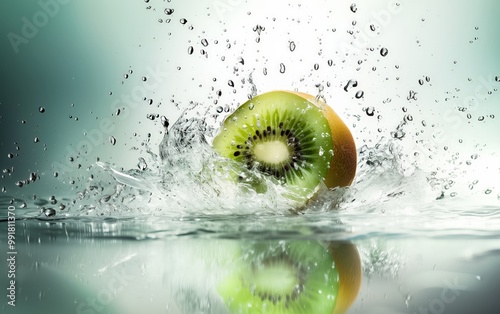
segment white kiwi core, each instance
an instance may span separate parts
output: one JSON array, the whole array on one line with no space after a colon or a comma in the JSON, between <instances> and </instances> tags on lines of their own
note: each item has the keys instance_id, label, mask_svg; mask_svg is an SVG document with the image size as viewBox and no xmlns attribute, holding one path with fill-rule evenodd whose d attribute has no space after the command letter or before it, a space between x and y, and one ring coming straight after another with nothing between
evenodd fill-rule
<instances>
[{"instance_id":1,"label":"white kiwi core","mask_svg":"<svg viewBox=\"0 0 500 314\"><path fill-rule=\"evenodd\" d=\"M266 141L268 142L259 143L255 146L253 151L257 161L269 164L279 164L288 162L290 157L290 153L289 149L287 145L281 141Z\"/></svg>"}]
</instances>

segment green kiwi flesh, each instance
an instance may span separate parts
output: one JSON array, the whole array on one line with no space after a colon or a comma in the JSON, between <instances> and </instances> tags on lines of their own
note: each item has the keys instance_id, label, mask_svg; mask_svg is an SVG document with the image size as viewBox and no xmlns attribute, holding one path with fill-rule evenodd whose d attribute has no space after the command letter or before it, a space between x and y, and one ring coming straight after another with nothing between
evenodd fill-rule
<instances>
[{"instance_id":1,"label":"green kiwi flesh","mask_svg":"<svg viewBox=\"0 0 500 314\"><path fill-rule=\"evenodd\" d=\"M280 241L278 242L260 242L243 249L243 255L242 263L235 272L226 277L218 287L218 291L231 313L267 313L271 314L284 313L305 313L332 314L335 307L339 288L339 276L333 260L327 248L315 241Z\"/></svg>"},{"instance_id":2,"label":"green kiwi flesh","mask_svg":"<svg viewBox=\"0 0 500 314\"><path fill-rule=\"evenodd\" d=\"M213 147L220 155L235 160L247 169L256 171L273 178L290 189L291 198L301 200L309 198L316 190L327 174L333 154L333 145L330 126L321 109L300 96L288 92L274 91L257 96L248 101L235 110L224 122L220 132L213 141Z\"/></svg>"}]
</instances>

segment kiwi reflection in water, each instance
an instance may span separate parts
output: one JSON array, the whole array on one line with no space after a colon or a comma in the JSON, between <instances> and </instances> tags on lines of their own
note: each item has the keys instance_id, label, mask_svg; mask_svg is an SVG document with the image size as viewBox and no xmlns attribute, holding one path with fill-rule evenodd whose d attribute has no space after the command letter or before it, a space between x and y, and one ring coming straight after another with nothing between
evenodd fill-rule
<instances>
[{"instance_id":1,"label":"kiwi reflection in water","mask_svg":"<svg viewBox=\"0 0 500 314\"><path fill-rule=\"evenodd\" d=\"M334 242L325 244L315 241L270 241L266 242L250 243L241 246L241 265L237 266L235 271L227 275L217 289L232 313L344 313L354 301L358 293L361 281L361 265L359 255L355 246L349 243L338 243Z\"/></svg>"}]
</instances>

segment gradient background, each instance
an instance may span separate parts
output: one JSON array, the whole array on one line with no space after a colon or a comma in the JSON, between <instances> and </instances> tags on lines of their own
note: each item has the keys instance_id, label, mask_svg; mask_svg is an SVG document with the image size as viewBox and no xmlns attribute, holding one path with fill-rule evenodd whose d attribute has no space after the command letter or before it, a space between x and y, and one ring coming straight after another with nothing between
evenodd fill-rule
<instances>
[{"instance_id":1,"label":"gradient background","mask_svg":"<svg viewBox=\"0 0 500 314\"><path fill-rule=\"evenodd\" d=\"M499 95L494 77L500 74L499 50L500 3L494 0L473 2L465 0L430 1L400 0L397 13L386 15L394 1L356 1L358 10L354 13L349 9L352 1L240 1L236 0L184 1L68 1L64 4L47 0L24 2L3 1L0 5L0 51L1 55L0 126L1 133L0 158L2 169L14 169L11 173L3 173L0 184L8 195L28 200L33 195L75 194L84 187L91 172L87 170L98 158L124 169L135 168L139 157L146 157L146 142L155 153L163 135L159 119L149 120L147 114L165 115L172 123L191 102L202 103L195 113L213 115L218 105L234 108L246 100L250 90L247 77L252 74L259 93L275 89L296 89L313 94L317 93L316 84L323 84L326 99L351 127L358 146L375 144L383 137L389 137L408 112L414 119L403 128L407 134L403 141L408 156L420 151L419 166L430 171L443 167L454 168L487 181L485 187L497 185L483 174L498 174ZM54 12L27 43L20 44L17 54L8 38L10 32L22 35L25 18L31 21L43 11L41 3L58 4ZM141 76L148 76L148 83L156 83L141 96L154 100L152 106L138 97L129 102L122 100L146 85ZM32 171L38 173L40 180L21 189L14 182L27 179ZM81 151L79 145L100 130L101 135L94 138L96 143ZM357 79L360 85L346 93L343 88L349 79ZM65 165L58 178L54 178L54 161ZM99 125L108 119L112 123L110 132L103 132ZM165 74L158 80L154 80L148 69L156 69ZM464 165L476 152L480 156L469 169ZM366 116L364 109L369 106L375 107L375 117ZM417 101L407 100L410 89L417 92ZM379 51L384 46L390 51L386 57L381 57ZM362 100L353 97L357 90L365 91ZM420 87L418 80L427 76L432 79ZM266 28L259 34L253 29L257 24ZM166 16L164 8L174 8L174 14ZM286 64L286 73L279 73L280 63ZM113 135L118 142L113 147L108 140ZM470 98L483 85L480 97ZM290 40L297 44L294 52L289 49ZM40 105L47 109L43 115L37 111ZM188 46L193 46L194 54L188 55ZM235 82L235 88L228 86L228 79ZM122 108L120 116L115 116L116 108ZM368 29L372 23L377 27L375 32ZM188 20L183 26L179 21L182 17ZM202 44L201 39L207 39L208 47ZM10 152L16 155L11 160L7 156Z\"/></svg>"}]
</instances>

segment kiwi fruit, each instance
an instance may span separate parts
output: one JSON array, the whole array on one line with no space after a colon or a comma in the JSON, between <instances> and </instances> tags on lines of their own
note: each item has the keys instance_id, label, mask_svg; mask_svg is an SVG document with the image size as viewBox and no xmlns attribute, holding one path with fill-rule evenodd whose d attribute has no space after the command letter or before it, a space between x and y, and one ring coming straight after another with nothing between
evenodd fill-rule
<instances>
[{"instance_id":1,"label":"kiwi fruit","mask_svg":"<svg viewBox=\"0 0 500 314\"><path fill-rule=\"evenodd\" d=\"M239 107L224 121L220 133L214 138L213 147L220 155L231 159L242 165L243 169L265 175L286 188L285 195L291 199L303 201L312 196L327 176L334 153L334 147L330 125L321 108L298 94L282 91L275 91L256 96ZM258 180L252 179L250 183L257 188L261 185ZM244 180L243 176L239 176L238 180Z\"/></svg>"},{"instance_id":2,"label":"kiwi fruit","mask_svg":"<svg viewBox=\"0 0 500 314\"><path fill-rule=\"evenodd\" d=\"M218 286L218 291L231 313L267 313L271 314L280 313L326 313L331 314L335 309L339 287L339 275L332 257L328 249L316 241L266 241L262 242L251 243L242 248L242 258L238 260L239 265L236 270L225 277Z\"/></svg>"}]
</instances>

